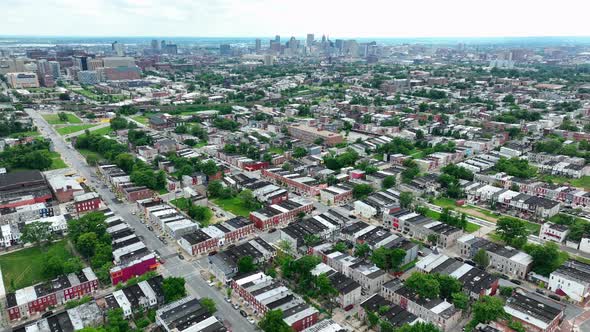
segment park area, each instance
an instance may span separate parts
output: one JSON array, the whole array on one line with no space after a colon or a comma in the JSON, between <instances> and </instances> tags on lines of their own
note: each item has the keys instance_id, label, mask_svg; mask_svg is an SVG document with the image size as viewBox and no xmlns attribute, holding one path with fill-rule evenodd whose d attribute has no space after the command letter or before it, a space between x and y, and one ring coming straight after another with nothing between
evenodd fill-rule
<instances>
[{"instance_id":1,"label":"park area","mask_svg":"<svg viewBox=\"0 0 590 332\"><path fill-rule=\"evenodd\" d=\"M78 124L82 123L82 120L70 113L65 113L67 118L65 121L61 119L60 118L58 114L49 114L43 115L43 117L48 123L52 125L65 124Z\"/></svg>"},{"instance_id":2,"label":"park area","mask_svg":"<svg viewBox=\"0 0 590 332\"><path fill-rule=\"evenodd\" d=\"M58 241L42 249L35 247L27 248L10 253L0 255L0 264L4 285L7 291L14 290L29 286L44 281L43 271L44 261L46 257L43 253L51 250L59 253L64 261L74 256L69 250L65 241Z\"/></svg>"}]
</instances>

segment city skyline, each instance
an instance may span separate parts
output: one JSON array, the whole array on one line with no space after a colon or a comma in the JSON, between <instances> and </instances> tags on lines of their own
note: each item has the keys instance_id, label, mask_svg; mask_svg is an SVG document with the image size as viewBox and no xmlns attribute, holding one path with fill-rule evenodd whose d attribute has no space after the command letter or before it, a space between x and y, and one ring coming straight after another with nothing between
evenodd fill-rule
<instances>
[{"instance_id":1,"label":"city skyline","mask_svg":"<svg viewBox=\"0 0 590 332\"><path fill-rule=\"evenodd\" d=\"M465 0L448 2L424 1L420 3L404 3L394 4L382 0L367 1L362 7L345 5L331 1L319 3L307 0L294 3L262 0L256 1L219 0L215 1L193 1L177 0L172 3L155 0L144 1L128 0L93 0L80 3L70 0L61 0L48 4L38 1L32 11L30 2L11 0L0 3L0 12L6 13L0 23L0 30L4 35L17 36L68 36L73 35L81 37L108 36L121 36L140 37L151 36L174 37L190 36L207 37L256 37L274 35L303 37L310 32L317 36L326 35L342 38L442 38L459 37L463 38L561 36L590 36L590 28L584 24L584 14L590 8L590 4L572 0L564 0L559 7L549 6L549 1L534 1L528 0L516 2L500 0L483 9ZM53 17L61 18L48 24L46 20Z\"/></svg>"}]
</instances>

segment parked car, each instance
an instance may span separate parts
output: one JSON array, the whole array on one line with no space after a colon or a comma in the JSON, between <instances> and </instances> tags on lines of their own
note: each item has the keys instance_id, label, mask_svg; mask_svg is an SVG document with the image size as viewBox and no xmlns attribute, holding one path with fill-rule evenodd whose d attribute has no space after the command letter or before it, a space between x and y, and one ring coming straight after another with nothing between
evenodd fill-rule
<instances>
[{"instance_id":1,"label":"parked car","mask_svg":"<svg viewBox=\"0 0 590 332\"><path fill-rule=\"evenodd\" d=\"M214 250L214 251L209 252L208 255L211 256L218 254L216 253L218 252Z\"/></svg>"},{"instance_id":2,"label":"parked car","mask_svg":"<svg viewBox=\"0 0 590 332\"><path fill-rule=\"evenodd\" d=\"M248 322L250 322L252 324L256 324L256 322L253 318L249 317L248 319L247 317Z\"/></svg>"},{"instance_id":3,"label":"parked car","mask_svg":"<svg viewBox=\"0 0 590 332\"><path fill-rule=\"evenodd\" d=\"M153 227L149 225L147 226L148 230L153 231Z\"/></svg>"},{"instance_id":4,"label":"parked car","mask_svg":"<svg viewBox=\"0 0 590 332\"><path fill-rule=\"evenodd\" d=\"M548 297L556 301L561 301L561 298L558 296L553 294L549 294L551 295L548 295Z\"/></svg>"},{"instance_id":5,"label":"parked car","mask_svg":"<svg viewBox=\"0 0 590 332\"><path fill-rule=\"evenodd\" d=\"M277 231L277 229L276 228L272 228L270 229L269 229L268 233L273 233Z\"/></svg>"},{"instance_id":6,"label":"parked car","mask_svg":"<svg viewBox=\"0 0 590 332\"><path fill-rule=\"evenodd\" d=\"M234 304L233 307L236 311L237 310L239 309L239 305L238 304Z\"/></svg>"},{"instance_id":7,"label":"parked car","mask_svg":"<svg viewBox=\"0 0 590 332\"><path fill-rule=\"evenodd\" d=\"M540 289L536 289L535 291L540 294L545 295L545 292L544 291Z\"/></svg>"},{"instance_id":8,"label":"parked car","mask_svg":"<svg viewBox=\"0 0 590 332\"><path fill-rule=\"evenodd\" d=\"M510 283L511 282L517 285L522 285L522 282L520 280L514 279L510 279Z\"/></svg>"},{"instance_id":9,"label":"parked car","mask_svg":"<svg viewBox=\"0 0 590 332\"><path fill-rule=\"evenodd\" d=\"M179 259L184 260L184 256L182 254L178 254Z\"/></svg>"},{"instance_id":10,"label":"parked car","mask_svg":"<svg viewBox=\"0 0 590 332\"><path fill-rule=\"evenodd\" d=\"M244 317L247 317L248 316L246 312L244 310L240 310L240 314Z\"/></svg>"},{"instance_id":11,"label":"parked car","mask_svg":"<svg viewBox=\"0 0 590 332\"><path fill-rule=\"evenodd\" d=\"M211 288L214 284L214 282L212 281L208 281L207 283Z\"/></svg>"}]
</instances>

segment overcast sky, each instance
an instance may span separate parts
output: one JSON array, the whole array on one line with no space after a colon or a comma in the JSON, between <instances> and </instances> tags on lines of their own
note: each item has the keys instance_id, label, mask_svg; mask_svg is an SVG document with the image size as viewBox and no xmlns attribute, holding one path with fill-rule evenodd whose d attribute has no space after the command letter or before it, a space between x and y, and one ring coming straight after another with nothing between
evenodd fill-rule
<instances>
[{"instance_id":1,"label":"overcast sky","mask_svg":"<svg viewBox=\"0 0 590 332\"><path fill-rule=\"evenodd\" d=\"M148 36L185 36L236 37L269 36L277 34L284 36L303 36L307 33L324 34L335 37L485 37L510 36L590 36L590 0L360 0L140 0L0 0L0 35Z\"/></svg>"}]
</instances>

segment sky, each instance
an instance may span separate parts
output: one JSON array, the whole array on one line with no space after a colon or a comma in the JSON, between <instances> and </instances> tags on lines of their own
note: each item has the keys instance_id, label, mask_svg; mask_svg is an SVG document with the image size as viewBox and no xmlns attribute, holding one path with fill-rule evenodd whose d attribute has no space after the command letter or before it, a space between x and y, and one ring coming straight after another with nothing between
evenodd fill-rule
<instances>
[{"instance_id":1,"label":"sky","mask_svg":"<svg viewBox=\"0 0 590 332\"><path fill-rule=\"evenodd\" d=\"M590 36L588 17L590 10L590 0L379 0L158 0L0 0L0 35L53 36L159 36L216 37L256 37L280 35L286 37L295 36L300 37L312 32L318 37L323 34L333 37L369 37L380 38L421 37L513 37L536 36Z\"/></svg>"}]
</instances>

